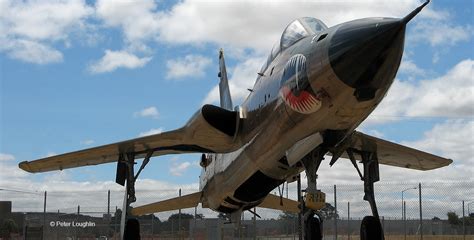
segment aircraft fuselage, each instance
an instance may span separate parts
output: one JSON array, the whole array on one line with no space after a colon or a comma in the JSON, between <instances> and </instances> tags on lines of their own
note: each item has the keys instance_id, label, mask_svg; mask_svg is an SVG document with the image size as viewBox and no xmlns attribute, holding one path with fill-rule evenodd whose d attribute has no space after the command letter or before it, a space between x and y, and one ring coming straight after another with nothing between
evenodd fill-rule
<instances>
[{"instance_id":1,"label":"aircraft fuselage","mask_svg":"<svg viewBox=\"0 0 474 240\"><path fill-rule=\"evenodd\" d=\"M238 109L243 119L238 133L239 141L246 143L236 151L226 154L208 154L213 161L204 168L200 177L200 187L205 197L203 205L220 212L229 213L249 209L259 204L271 190L302 171L302 166L288 160L289 151L301 140L314 135L324 141L322 135L329 130L336 130L349 135L375 108L386 94L394 79L399 66L403 50L405 26L399 19L375 18L367 18L344 23L305 37L288 47L282 48L259 76L250 94ZM317 146L310 149L297 149L304 155Z\"/></svg>"}]
</instances>

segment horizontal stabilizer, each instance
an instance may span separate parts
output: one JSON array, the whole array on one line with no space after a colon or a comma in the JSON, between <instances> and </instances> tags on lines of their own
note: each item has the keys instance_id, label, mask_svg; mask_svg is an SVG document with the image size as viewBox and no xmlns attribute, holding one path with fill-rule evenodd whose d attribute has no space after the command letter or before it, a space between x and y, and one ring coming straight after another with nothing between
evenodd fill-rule
<instances>
[{"instance_id":1,"label":"horizontal stabilizer","mask_svg":"<svg viewBox=\"0 0 474 240\"><path fill-rule=\"evenodd\" d=\"M271 194L269 194L264 200L263 202L258 205L258 207L266 208L271 209L294 213L299 213L298 202L294 200L286 198L281 198L278 196Z\"/></svg>"},{"instance_id":2,"label":"horizontal stabilizer","mask_svg":"<svg viewBox=\"0 0 474 240\"><path fill-rule=\"evenodd\" d=\"M355 132L352 138L351 148L355 150L377 152L378 160L380 164L388 165L419 170L430 170L446 166L452 163L452 160L438 156L412 148L378 138L359 132ZM360 154L353 154L357 160L361 160ZM345 152L341 157L346 158L350 158Z\"/></svg>"},{"instance_id":3,"label":"horizontal stabilizer","mask_svg":"<svg viewBox=\"0 0 474 240\"><path fill-rule=\"evenodd\" d=\"M182 209L196 207L201 201L202 192L197 192L191 194L162 201L141 206L132 208L131 213L132 215L137 216L154 213Z\"/></svg>"}]
</instances>

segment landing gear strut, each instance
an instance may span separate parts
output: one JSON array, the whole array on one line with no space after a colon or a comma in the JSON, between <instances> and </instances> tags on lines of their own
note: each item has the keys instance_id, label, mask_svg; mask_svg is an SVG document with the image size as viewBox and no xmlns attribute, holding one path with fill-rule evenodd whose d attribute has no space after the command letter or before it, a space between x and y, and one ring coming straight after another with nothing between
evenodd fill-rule
<instances>
[{"instance_id":1,"label":"landing gear strut","mask_svg":"<svg viewBox=\"0 0 474 240\"><path fill-rule=\"evenodd\" d=\"M304 166L307 178L307 184L306 195L304 200L301 198L300 202L301 210L300 216L303 215L303 239L307 239L322 240L322 218L318 215L317 211L325 206L325 194L317 189L317 171L321 163L324 159L324 155L328 152L324 148L318 147L311 152L302 159L302 162Z\"/></svg>"},{"instance_id":2,"label":"landing gear strut","mask_svg":"<svg viewBox=\"0 0 474 240\"><path fill-rule=\"evenodd\" d=\"M141 165L136 175L134 171L135 159L135 153L121 153L118 160L117 164L116 183L126 187L125 195L124 196L123 209L121 219L121 224L120 231L121 239L134 240L140 240L140 227L138 219L132 218L130 216L130 212L131 208L130 204L136 201L135 188L135 184L136 180L141 172L147 164L153 154L153 151L148 151L146 156Z\"/></svg>"},{"instance_id":3,"label":"landing gear strut","mask_svg":"<svg viewBox=\"0 0 474 240\"><path fill-rule=\"evenodd\" d=\"M379 174L379 165L377 156L377 152L363 151L359 151L354 149L348 148L347 152L352 163L357 170L359 175L364 182L364 200L368 201L370 205L372 213L372 216L365 216L363 219L361 224L360 235L361 240L384 240L384 235L381 223L376 204L374 192L374 182L380 181ZM364 173L362 174L359 169L357 165L355 160L354 153L357 153L361 155Z\"/></svg>"}]
</instances>

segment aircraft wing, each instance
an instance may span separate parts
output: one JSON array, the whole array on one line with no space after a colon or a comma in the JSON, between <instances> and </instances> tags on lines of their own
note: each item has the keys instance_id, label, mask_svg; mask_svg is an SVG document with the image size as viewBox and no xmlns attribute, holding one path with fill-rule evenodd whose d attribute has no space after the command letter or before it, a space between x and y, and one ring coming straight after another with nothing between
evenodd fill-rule
<instances>
[{"instance_id":1,"label":"aircraft wing","mask_svg":"<svg viewBox=\"0 0 474 240\"><path fill-rule=\"evenodd\" d=\"M359 132L355 132L352 138L351 148L361 151L365 150L376 151L378 155L378 160L380 164L388 165L419 170L430 170L446 166L452 163L452 160L438 156L412 148L378 138ZM361 160L360 154L353 154L357 160ZM347 152L340 157L348 158Z\"/></svg>"},{"instance_id":2,"label":"aircraft wing","mask_svg":"<svg viewBox=\"0 0 474 240\"><path fill-rule=\"evenodd\" d=\"M294 200L277 196L272 194L270 194L263 200L264 201L257 206L259 207L271 209L284 211L294 213L299 213L300 211L298 207L298 202Z\"/></svg>"},{"instance_id":3,"label":"aircraft wing","mask_svg":"<svg viewBox=\"0 0 474 240\"><path fill-rule=\"evenodd\" d=\"M118 161L120 154L134 154L135 159L143 158L150 153L154 156L158 156L168 154L193 153L223 153L230 152L238 148L240 145L235 139L239 117L237 112L230 111L211 105L204 105L188 122L185 126L179 129L111 144L59 155L44 158L32 161L24 161L19 164L20 168L31 173L51 171L93 165Z\"/></svg>"},{"instance_id":4,"label":"aircraft wing","mask_svg":"<svg viewBox=\"0 0 474 240\"><path fill-rule=\"evenodd\" d=\"M154 203L132 208L131 214L135 216L139 216L147 214L168 211L182 209L196 207L201 201L202 191L194 193L175 198L169 199Z\"/></svg>"}]
</instances>

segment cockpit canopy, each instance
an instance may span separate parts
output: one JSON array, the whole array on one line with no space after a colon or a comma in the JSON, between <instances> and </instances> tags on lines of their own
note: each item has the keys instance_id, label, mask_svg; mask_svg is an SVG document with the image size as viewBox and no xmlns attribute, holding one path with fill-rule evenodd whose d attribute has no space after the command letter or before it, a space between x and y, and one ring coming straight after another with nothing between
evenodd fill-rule
<instances>
[{"instance_id":1,"label":"cockpit canopy","mask_svg":"<svg viewBox=\"0 0 474 240\"><path fill-rule=\"evenodd\" d=\"M315 18L309 17L304 17L295 20L287 26L282 35L280 41L280 46L282 50L292 45L299 40L304 37L315 34L328 28L322 21Z\"/></svg>"},{"instance_id":2,"label":"cockpit canopy","mask_svg":"<svg viewBox=\"0 0 474 240\"><path fill-rule=\"evenodd\" d=\"M264 72L268 66L279 53L280 51L285 49L289 47L304 37L313 35L324 30L328 28L321 20L315 18L309 17L303 17L295 20L288 25L283 32L281 37L279 41L275 44L265 64L262 66L261 73L265 73Z\"/></svg>"}]
</instances>

